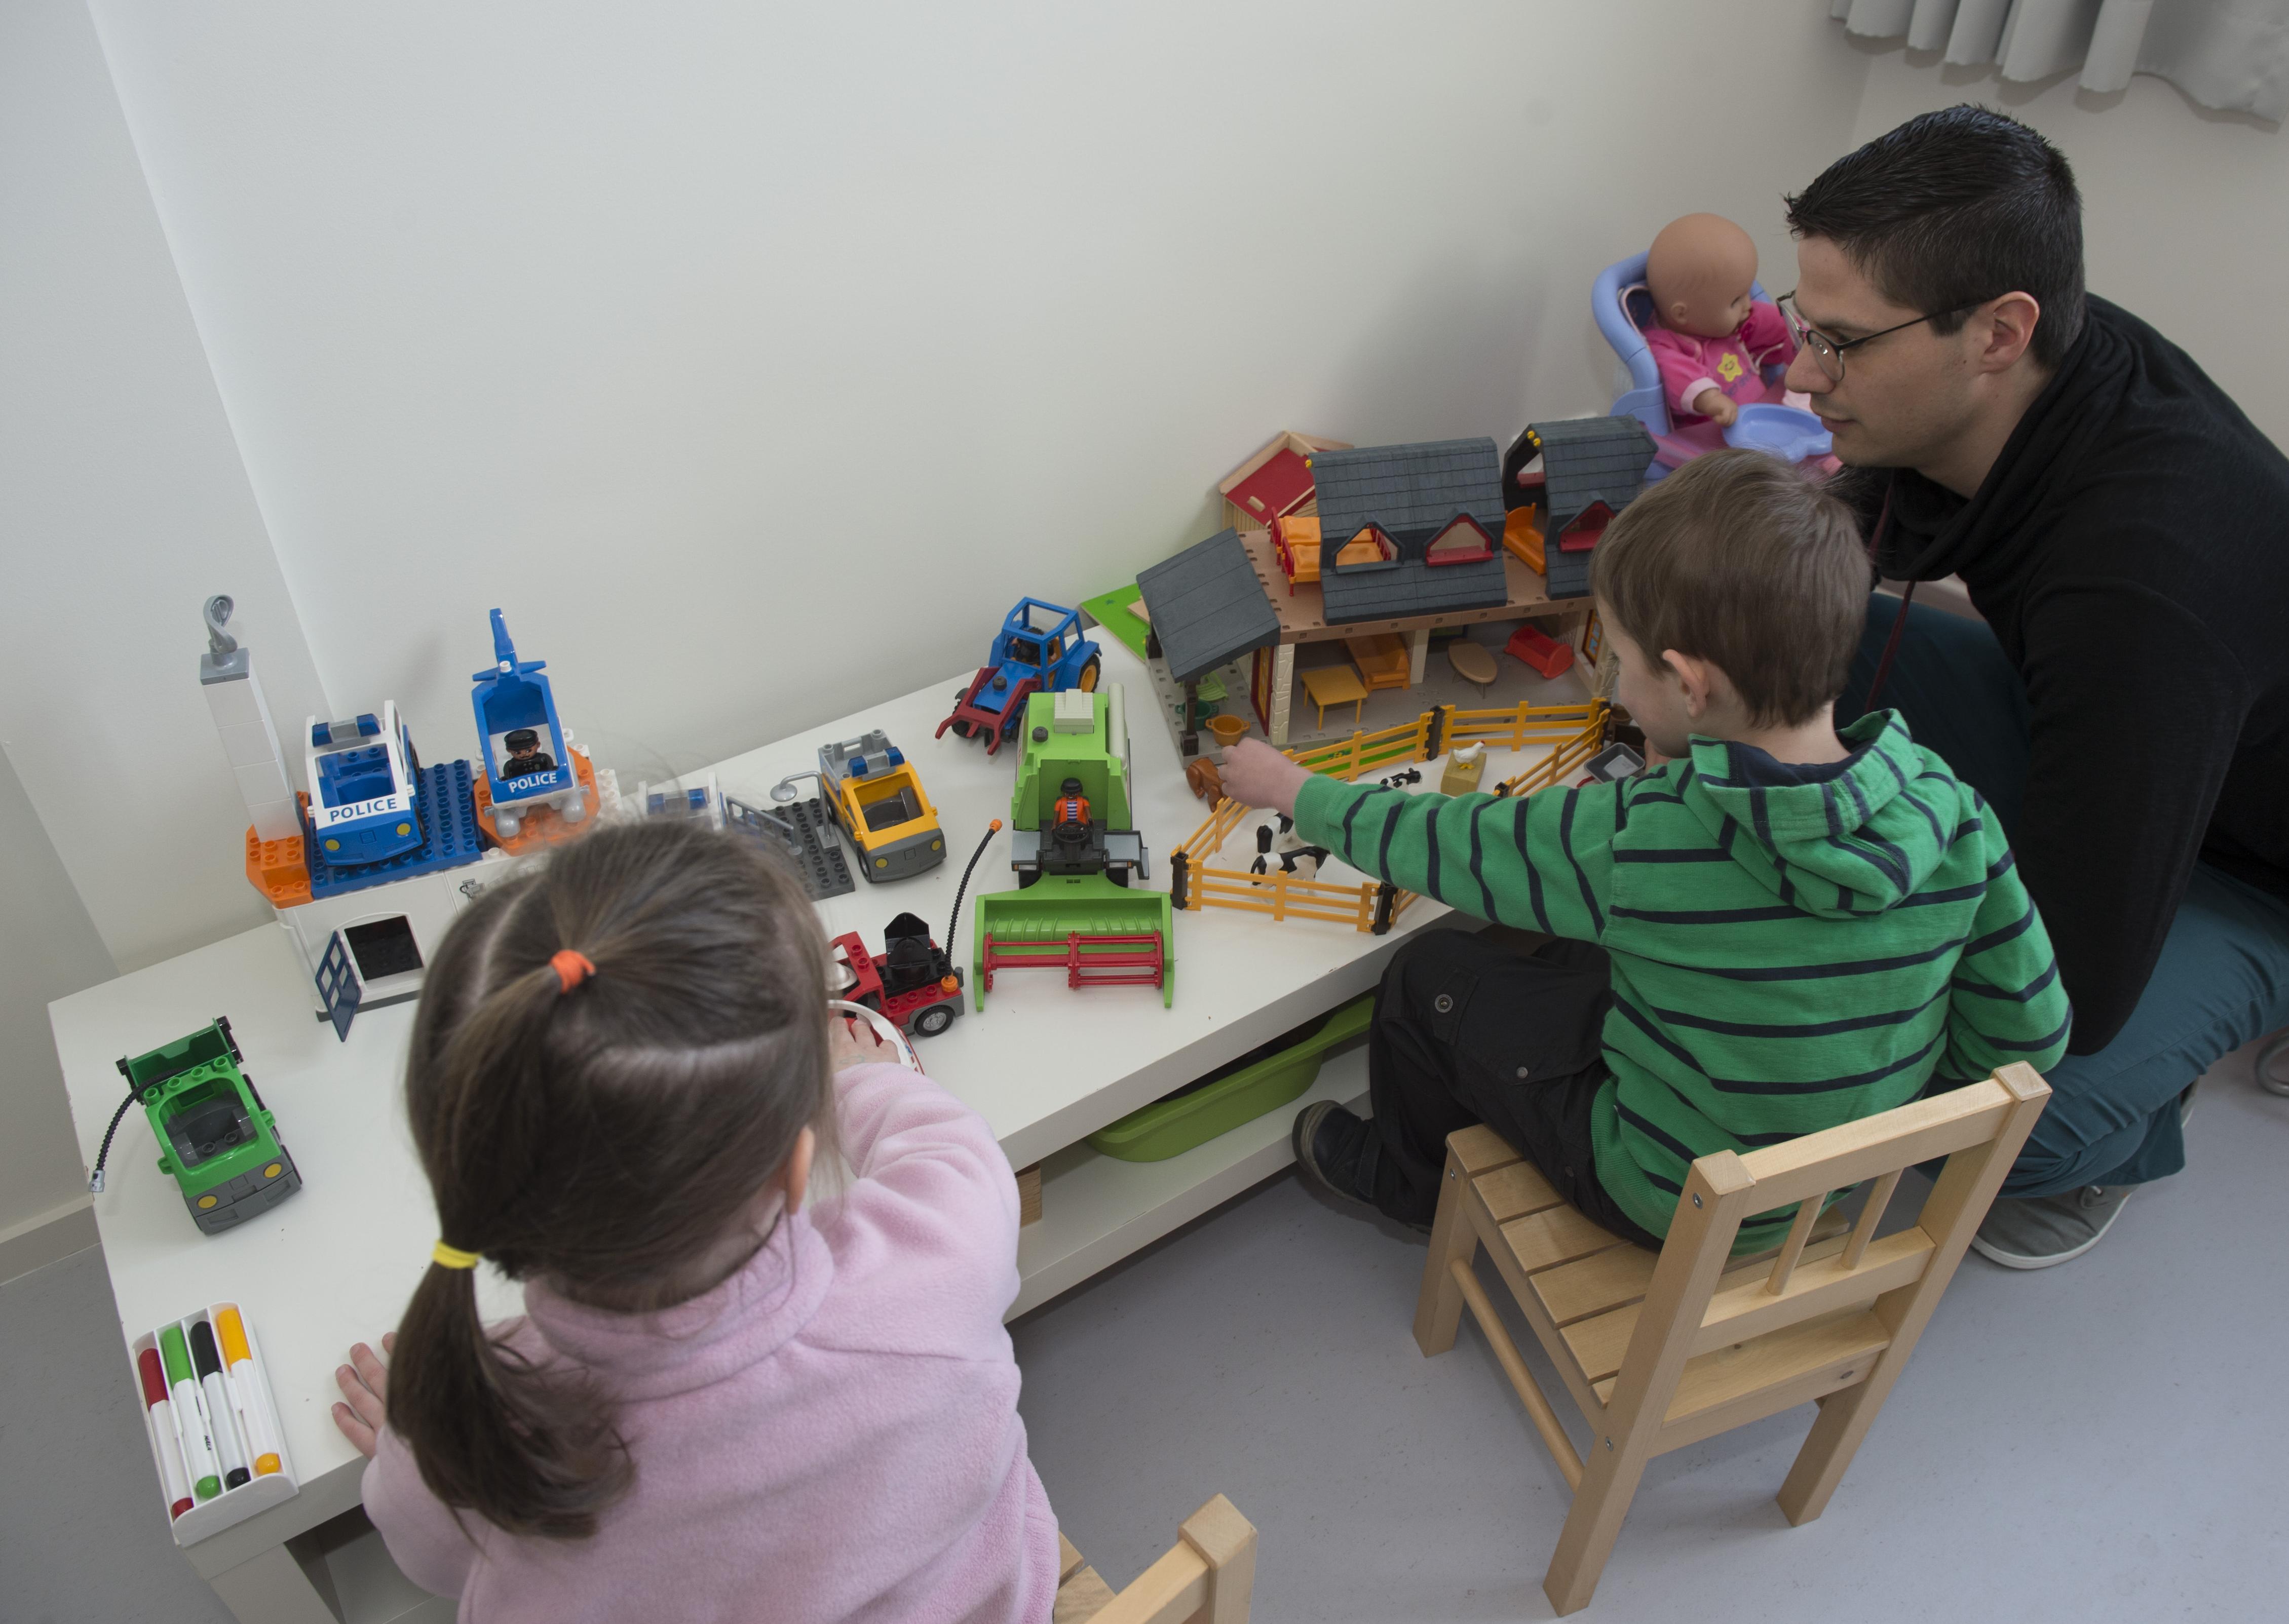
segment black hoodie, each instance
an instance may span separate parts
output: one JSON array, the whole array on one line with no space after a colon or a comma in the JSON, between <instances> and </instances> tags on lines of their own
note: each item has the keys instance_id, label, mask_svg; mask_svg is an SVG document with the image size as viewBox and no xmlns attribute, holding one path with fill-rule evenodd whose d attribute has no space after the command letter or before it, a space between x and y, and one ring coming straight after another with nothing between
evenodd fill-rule
<instances>
[{"instance_id":1,"label":"black hoodie","mask_svg":"<svg viewBox=\"0 0 2289 1624\"><path fill-rule=\"evenodd\" d=\"M2070 1053L2095 1052L2117 1034L2143 991L2197 857L2267 892L2289 899L2289 462L2188 356L2138 318L2093 297L2083 331L1968 502L1910 469L1865 476L1858 498L1870 517L1890 492L1877 562L1892 578L1934 579L1958 573L2027 686L2032 751L2015 847L2025 883L2045 918L2076 1014Z\"/></svg>"}]
</instances>

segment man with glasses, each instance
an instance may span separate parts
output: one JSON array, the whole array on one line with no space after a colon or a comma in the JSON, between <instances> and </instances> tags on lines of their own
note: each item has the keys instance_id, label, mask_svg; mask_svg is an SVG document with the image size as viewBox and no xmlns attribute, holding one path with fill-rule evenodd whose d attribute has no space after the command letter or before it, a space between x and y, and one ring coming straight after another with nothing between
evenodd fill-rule
<instances>
[{"instance_id":1,"label":"man with glasses","mask_svg":"<svg viewBox=\"0 0 2289 1624\"><path fill-rule=\"evenodd\" d=\"M1788 377L1829 427L1882 575L1911 583L1959 575L1985 625L1878 593L1838 724L1866 705L1889 706L1981 792L2012 838L2020 871L2046 921L2074 1011L2069 1055L2049 1075L2054 1095L1974 1245L1994 1262L2030 1270L2068 1261L2097 1243L2134 1187L2183 1166L2182 1112L2193 1079L2224 1053L2289 1022L2289 462L2185 354L2133 315L2085 292L2079 198L2066 159L2032 130L1999 114L1966 105L1918 117L1838 161L1787 205L1798 245L1799 287L1781 301L1800 343Z\"/></svg>"}]
</instances>

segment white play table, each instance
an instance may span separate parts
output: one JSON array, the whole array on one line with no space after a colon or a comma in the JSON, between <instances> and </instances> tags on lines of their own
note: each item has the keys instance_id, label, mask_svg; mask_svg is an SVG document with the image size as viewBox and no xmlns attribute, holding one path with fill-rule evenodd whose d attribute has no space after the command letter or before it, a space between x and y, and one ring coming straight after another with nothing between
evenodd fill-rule
<instances>
[{"instance_id":1,"label":"white play table","mask_svg":"<svg viewBox=\"0 0 2289 1624\"><path fill-rule=\"evenodd\" d=\"M227 1015L252 1077L305 1180L303 1191L241 1230L207 1238L187 1218L173 1182L154 1172L152 1134L140 1109L124 1119L94 1213L124 1334L219 1299L239 1302L261 1344L300 1490L291 1500L188 1548L186 1555L243 1620L302 1624L452 1616L398 1576L370 1530L358 1539L323 1526L359 1504L362 1462L331 1421L334 1371L355 1340L376 1341L396 1319L427 1261L435 1220L400 1111L400 1070L413 1015L411 1004L360 1014L346 1044L316 1018L294 948L282 928L265 926L53 1003L51 1016L84 1158L89 1164L124 1088L115 1063ZM1176 917L1174 1007L1148 987L1070 991L1054 970L1001 971L985 1007L917 1047L929 1072L990 1122L1013 1167L1044 1164L1043 1214L1020 1238L1021 1290L1009 1314L1020 1315L1286 1166L1292 1109L1278 1111L1168 1161L1131 1164L1099 1156L1081 1142L1101 1126L1373 986L1401 939L1452 917L1426 898L1381 938L1332 925L1214 910ZM819 904L829 934L856 929L875 948L891 914L912 910L942 933L961 866L993 816L1008 820L1017 744L989 759L980 743L931 736L969 673L716 765L725 792L760 806L780 777L814 765L817 744L882 728L917 766L947 834L949 862L926 875ZM1149 848L1152 886L1167 888L1167 852L1202 821L1139 660L1102 630L1105 681L1126 685L1138 824ZM1307 1099L1364 1097L1365 1058L1357 1049L1331 1058ZM1010 888L1006 831L980 863L971 894ZM516 1312L520 1288L487 1272L479 1286L489 1312ZM1250 821L1225 850L1232 867L1253 856ZM1490 762L1488 784L1540 755ZM967 967L971 924L967 906L953 951ZM134 1380L123 1340L118 1378L127 1391Z\"/></svg>"}]
</instances>

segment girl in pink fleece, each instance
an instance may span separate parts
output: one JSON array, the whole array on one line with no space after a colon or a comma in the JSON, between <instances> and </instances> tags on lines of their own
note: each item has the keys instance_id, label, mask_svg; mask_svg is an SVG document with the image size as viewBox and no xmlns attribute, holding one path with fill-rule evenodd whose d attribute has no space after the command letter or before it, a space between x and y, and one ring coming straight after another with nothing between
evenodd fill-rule
<instances>
[{"instance_id":1,"label":"girl in pink fleece","mask_svg":"<svg viewBox=\"0 0 2289 1624\"><path fill-rule=\"evenodd\" d=\"M459 1597L461 1620L1049 1620L1057 1581L1057 1532L1017 1412L1020 1377L1000 1316L1017 1293L1017 1192L995 1139L974 1112L827 1016L825 947L813 912L788 879L744 845L681 824L604 829L559 853L538 875L487 889L458 920L429 969L407 1068L410 1123L436 1200L443 1239L382 1363L362 1343L342 1371L338 1423L369 1454L364 1505L402 1569L427 1589ZM482 1327L469 1265L478 1254L526 1286L525 1318ZM838 1145L851 1171L842 1189L804 1204L815 1157L826 1168Z\"/></svg>"}]
</instances>

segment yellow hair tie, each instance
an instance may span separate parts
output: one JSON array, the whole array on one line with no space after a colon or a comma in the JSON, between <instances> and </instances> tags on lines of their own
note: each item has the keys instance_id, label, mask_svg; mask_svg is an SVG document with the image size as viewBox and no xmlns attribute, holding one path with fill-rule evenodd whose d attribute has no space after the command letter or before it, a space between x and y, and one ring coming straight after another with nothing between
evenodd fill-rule
<instances>
[{"instance_id":1,"label":"yellow hair tie","mask_svg":"<svg viewBox=\"0 0 2289 1624\"><path fill-rule=\"evenodd\" d=\"M450 1269L461 1270L474 1269L481 1260L481 1253L457 1248L440 1239L433 1246L433 1261L437 1264Z\"/></svg>"}]
</instances>

